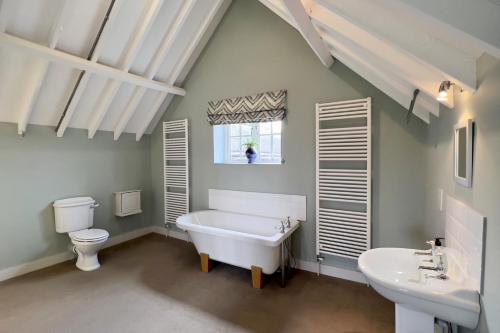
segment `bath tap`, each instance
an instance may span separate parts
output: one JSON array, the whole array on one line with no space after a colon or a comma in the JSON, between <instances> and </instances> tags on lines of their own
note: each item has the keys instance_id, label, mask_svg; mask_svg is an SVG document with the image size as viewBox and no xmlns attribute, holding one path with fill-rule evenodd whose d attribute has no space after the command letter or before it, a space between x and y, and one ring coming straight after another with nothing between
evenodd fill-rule
<instances>
[{"instance_id":1,"label":"bath tap","mask_svg":"<svg viewBox=\"0 0 500 333\"><path fill-rule=\"evenodd\" d=\"M281 233L283 233L284 235L285 231L285 223L284 221L280 221L281 225L279 228L280 232Z\"/></svg>"},{"instance_id":2,"label":"bath tap","mask_svg":"<svg viewBox=\"0 0 500 333\"><path fill-rule=\"evenodd\" d=\"M287 229L291 228L291 225L290 216L288 216L286 221L285 226Z\"/></svg>"}]
</instances>

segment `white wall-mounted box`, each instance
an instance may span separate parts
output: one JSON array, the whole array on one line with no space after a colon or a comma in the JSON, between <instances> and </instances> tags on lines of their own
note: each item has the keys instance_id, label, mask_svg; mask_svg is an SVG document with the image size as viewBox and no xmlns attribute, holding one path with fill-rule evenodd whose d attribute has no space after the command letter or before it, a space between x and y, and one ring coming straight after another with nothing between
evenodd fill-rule
<instances>
[{"instance_id":1,"label":"white wall-mounted box","mask_svg":"<svg viewBox=\"0 0 500 333\"><path fill-rule=\"evenodd\" d=\"M128 191L114 192L115 198L115 215L121 217L142 213L141 206L141 190L132 190Z\"/></svg>"}]
</instances>

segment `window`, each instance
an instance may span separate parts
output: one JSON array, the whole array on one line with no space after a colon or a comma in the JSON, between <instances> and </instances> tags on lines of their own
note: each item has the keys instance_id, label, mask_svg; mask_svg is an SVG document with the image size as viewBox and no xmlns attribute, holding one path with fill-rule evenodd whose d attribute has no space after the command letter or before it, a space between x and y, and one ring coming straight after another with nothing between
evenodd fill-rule
<instances>
[{"instance_id":1,"label":"window","mask_svg":"<svg viewBox=\"0 0 500 333\"><path fill-rule=\"evenodd\" d=\"M281 164L281 135L282 125L281 121L275 121L273 122L220 125L214 126L214 159L215 163L248 163L245 154L246 149L245 144L253 139L257 144L256 148L257 156L255 163L268 164Z\"/></svg>"}]
</instances>

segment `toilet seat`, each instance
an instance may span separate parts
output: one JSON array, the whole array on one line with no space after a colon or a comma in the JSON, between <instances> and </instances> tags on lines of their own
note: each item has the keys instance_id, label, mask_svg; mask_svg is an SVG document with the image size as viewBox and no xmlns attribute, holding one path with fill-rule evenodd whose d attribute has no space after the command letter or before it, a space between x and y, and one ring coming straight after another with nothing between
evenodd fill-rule
<instances>
[{"instance_id":1,"label":"toilet seat","mask_svg":"<svg viewBox=\"0 0 500 333\"><path fill-rule=\"evenodd\" d=\"M105 230L101 229L86 229L77 231L74 232L70 232L69 235L72 240L79 242L98 242L104 240L105 240L109 237L109 233Z\"/></svg>"}]
</instances>

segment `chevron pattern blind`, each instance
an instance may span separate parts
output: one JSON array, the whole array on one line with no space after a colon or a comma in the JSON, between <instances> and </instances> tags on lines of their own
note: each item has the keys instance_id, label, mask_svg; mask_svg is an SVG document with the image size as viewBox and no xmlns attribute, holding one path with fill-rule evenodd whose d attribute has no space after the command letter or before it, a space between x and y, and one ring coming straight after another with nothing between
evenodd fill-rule
<instances>
[{"instance_id":1,"label":"chevron pattern blind","mask_svg":"<svg viewBox=\"0 0 500 333\"><path fill-rule=\"evenodd\" d=\"M211 125L232 124L265 122L282 120L286 117L287 109L287 90L280 90L276 91L266 92L248 96L232 98L209 102L208 111L208 120Z\"/></svg>"}]
</instances>

